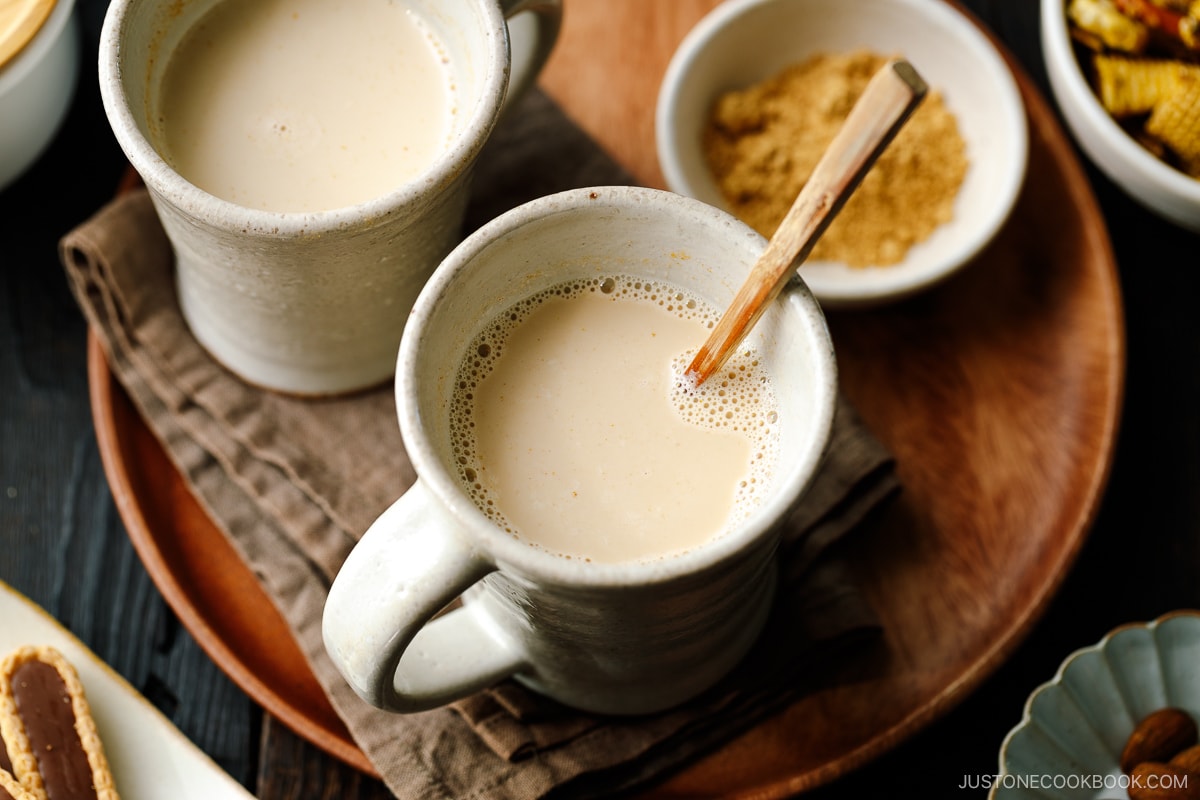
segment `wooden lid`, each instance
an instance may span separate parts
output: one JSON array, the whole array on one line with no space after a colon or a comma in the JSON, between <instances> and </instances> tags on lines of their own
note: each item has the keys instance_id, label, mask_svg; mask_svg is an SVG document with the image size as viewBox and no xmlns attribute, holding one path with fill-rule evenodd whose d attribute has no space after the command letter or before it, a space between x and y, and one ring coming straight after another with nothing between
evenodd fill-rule
<instances>
[{"instance_id":1,"label":"wooden lid","mask_svg":"<svg viewBox=\"0 0 1200 800\"><path fill-rule=\"evenodd\" d=\"M47 19L55 5L56 0L0 0L0 68L2 68L20 52L32 39Z\"/></svg>"}]
</instances>

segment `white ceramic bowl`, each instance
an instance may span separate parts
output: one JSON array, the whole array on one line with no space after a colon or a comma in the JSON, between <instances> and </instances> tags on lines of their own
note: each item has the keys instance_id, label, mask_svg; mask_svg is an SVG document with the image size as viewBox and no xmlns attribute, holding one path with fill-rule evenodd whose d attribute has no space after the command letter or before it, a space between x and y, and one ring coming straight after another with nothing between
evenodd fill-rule
<instances>
[{"instance_id":1,"label":"white ceramic bowl","mask_svg":"<svg viewBox=\"0 0 1200 800\"><path fill-rule=\"evenodd\" d=\"M1069 34L1064 0L1041 0L1041 32L1043 53L1050 85L1056 101L1068 126L1082 149L1100 170L1137 201L1171 222L1194 231L1200 231L1200 182L1164 163L1140 145L1111 118L1090 88L1074 52Z\"/></svg>"},{"instance_id":2,"label":"white ceramic bowl","mask_svg":"<svg viewBox=\"0 0 1200 800\"><path fill-rule=\"evenodd\" d=\"M704 17L680 44L665 74L657 103L656 134L659 162L669 189L729 210L704 159L700 138L710 107L719 94L756 83L811 55L867 48L884 55L900 54L908 59L932 88L940 91L966 143L970 168L956 200L954 220L937 229L929 239L911 248L903 262L885 267L855 268L834 262L808 261L801 268L801 275L824 305L863 305L906 296L940 281L980 253L1008 219L1023 184L1027 164L1028 136L1024 106L1012 73L989 39L969 19L941 0L728 0Z\"/></svg>"},{"instance_id":3,"label":"white ceramic bowl","mask_svg":"<svg viewBox=\"0 0 1200 800\"><path fill-rule=\"evenodd\" d=\"M1000 772L994 777L990 797L996 800L1075 797L1086 798L1126 798L1119 763L1121 751L1138 721L1153 711L1168 705L1181 708L1200 720L1200 613L1181 610L1146 624L1128 624L1109 633L1100 642L1069 655L1053 679L1036 689L1026 703L1022 721L1006 737L1000 749Z\"/></svg>"},{"instance_id":4,"label":"white ceramic bowl","mask_svg":"<svg viewBox=\"0 0 1200 800\"><path fill-rule=\"evenodd\" d=\"M17 54L0 69L0 191L20 176L38 157L50 143L66 115L78 79L79 35L73 0L59 0L39 29Z\"/></svg>"}]
</instances>

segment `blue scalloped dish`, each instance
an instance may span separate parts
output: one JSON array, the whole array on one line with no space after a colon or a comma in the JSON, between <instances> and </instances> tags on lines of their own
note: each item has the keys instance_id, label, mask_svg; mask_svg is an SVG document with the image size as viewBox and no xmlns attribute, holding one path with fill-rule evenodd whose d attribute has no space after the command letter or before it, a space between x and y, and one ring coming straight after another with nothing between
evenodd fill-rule
<instances>
[{"instance_id":1,"label":"blue scalloped dish","mask_svg":"<svg viewBox=\"0 0 1200 800\"><path fill-rule=\"evenodd\" d=\"M995 800L1017 800L1023 798L1127 798L1119 763L1120 753L1138 721L1151 712L1167 706L1179 707L1200 721L1200 611L1173 612L1148 623L1120 626L1095 645L1071 653L1052 680L1037 688L1026 703L1022 721L1008 734L1000 748L1000 773L994 779L989 797Z\"/></svg>"}]
</instances>

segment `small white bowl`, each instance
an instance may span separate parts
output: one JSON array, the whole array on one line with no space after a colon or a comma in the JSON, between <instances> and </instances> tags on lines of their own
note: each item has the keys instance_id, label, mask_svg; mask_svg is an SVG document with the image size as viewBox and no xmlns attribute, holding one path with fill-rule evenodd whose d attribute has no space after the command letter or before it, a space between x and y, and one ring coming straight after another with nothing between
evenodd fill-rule
<instances>
[{"instance_id":1,"label":"small white bowl","mask_svg":"<svg viewBox=\"0 0 1200 800\"><path fill-rule=\"evenodd\" d=\"M1178 611L1146 624L1130 624L1113 630L1097 644L1074 652L1064 662L1053 679L1035 690L1025 705L1022 721L1007 736L1001 745L998 776L994 776L989 797L995 800L1062 797L1126 798L1119 761L1121 752L1136 723L1153 711L1168 706L1181 708L1200 720L1200 612Z\"/></svg>"},{"instance_id":2,"label":"small white bowl","mask_svg":"<svg viewBox=\"0 0 1200 800\"><path fill-rule=\"evenodd\" d=\"M48 146L65 117L77 83L79 67L79 34L73 0L58 0L32 37L0 70L0 191L20 176Z\"/></svg>"},{"instance_id":3,"label":"small white bowl","mask_svg":"<svg viewBox=\"0 0 1200 800\"><path fill-rule=\"evenodd\" d=\"M1083 150L1097 167L1134 199L1174 224L1195 231L1200 231L1200 180L1194 179L1163 162L1143 147L1107 113L1088 84L1074 51L1067 23L1064 0L1041 0L1041 35L1044 59L1052 92L1069 128Z\"/></svg>"},{"instance_id":4,"label":"small white bowl","mask_svg":"<svg viewBox=\"0 0 1200 800\"><path fill-rule=\"evenodd\" d=\"M727 0L702 19L685 37L671 60L661 86L656 113L657 154L668 188L729 211L705 160L700 137L712 104L722 92L752 85L818 53L837 53L866 48L883 55L899 54L908 59L955 116L967 147L968 173L956 199L954 219L936 230L927 240L911 248L901 264L856 269L836 262L808 261L800 269L802 277L825 306L865 305L906 296L940 281L971 260L993 239L1010 215L1023 184L1029 151L1025 108L1013 75L991 41L965 16L940 0Z\"/></svg>"}]
</instances>

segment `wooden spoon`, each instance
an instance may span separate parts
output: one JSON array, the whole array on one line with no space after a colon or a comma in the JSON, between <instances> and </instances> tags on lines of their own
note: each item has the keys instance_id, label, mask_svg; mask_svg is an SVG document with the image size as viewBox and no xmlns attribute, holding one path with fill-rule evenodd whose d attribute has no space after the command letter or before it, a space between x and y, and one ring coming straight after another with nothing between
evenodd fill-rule
<instances>
[{"instance_id":1,"label":"wooden spoon","mask_svg":"<svg viewBox=\"0 0 1200 800\"><path fill-rule=\"evenodd\" d=\"M893 60L874 75L802 189L741 288L688 367L685 376L697 386L718 371L807 256L861 180L925 96L928 87L907 60Z\"/></svg>"}]
</instances>

